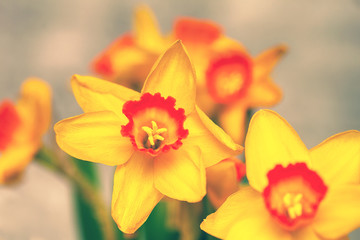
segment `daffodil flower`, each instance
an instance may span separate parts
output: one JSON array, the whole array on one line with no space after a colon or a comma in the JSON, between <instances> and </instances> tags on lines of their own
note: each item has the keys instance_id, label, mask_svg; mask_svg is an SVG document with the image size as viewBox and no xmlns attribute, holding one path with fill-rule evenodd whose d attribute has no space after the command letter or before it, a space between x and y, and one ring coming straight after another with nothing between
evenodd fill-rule
<instances>
[{"instance_id":1,"label":"daffodil flower","mask_svg":"<svg viewBox=\"0 0 360 240\"><path fill-rule=\"evenodd\" d=\"M201 229L221 239L276 239L280 240L305 239L346 239L348 233L360 226L360 132L353 130L334 135L312 149L308 150L292 127L281 117L275 112L268 110L261 110L255 114L250 123L249 129L245 142L246 170L250 186L242 188L237 192L230 196L218 210L206 218L201 225Z\"/></svg>"},{"instance_id":2,"label":"daffodil flower","mask_svg":"<svg viewBox=\"0 0 360 240\"><path fill-rule=\"evenodd\" d=\"M157 58L160 56L161 52L157 52L155 53L150 50L142 48L136 44L134 37L130 34L124 34L124 35L115 40L107 49L94 59L92 64L92 68L94 71L105 79L114 82L120 83L120 84L133 89L140 89ZM163 46L170 46L168 43ZM166 47L161 49L165 51Z\"/></svg>"},{"instance_id":3,"label":"daffodil flower","mask_svg":"<svg viewBox=\"0 0 360 240\"><path fill-rule=\"evenodd\" d=\"M107 48L96 57L91 64L93 71L103 77L104 79L119 83L124 86L134 89L140 89L152 67L157 59L176 39L162 36L159 30L157 22L152 12L145 6L139 6L135 14L134 32L124 34L118 38Z\"/></svg>"},{"instance_id":4,"label":"daffodil flower","mask_svg":"<svg viewBox=\"0 0 360 240\"><path fill-rule=\"evenodd\" d=\"M118 165L115 173L112 203L112 215L120 230L126 233L133 233L144 223L154 207L164 195L181 201L196 202L201 200L206 192L206 185L205 168L211 166L224 159L238 154L242 151L242 147L236 144L201 111L195 104L196 92L194 70L181 42L177 42L169 48L153 67L140 93L113 83L92 77L84 77L76 75L72 78L72 87L76 98L85 113L81 115L61 121L55 125L57 143L65 152L79 159L111 165Z\"/></svg>"},{"instance_id":5,"label":"daffodil flower","mask_svg":"<svg viewBox=\"0 0 360 240\"><path fill-rule=\"evenodd\" d=\"M49 126L51 117L51 91L48 85L42 80L34 78L28 78L23 84L21 90L21 96L16 105L9 100L5 100L0 103L0 184L9 183L18 178L26 167L31 161L41 145L41 140L43 135L47 130Z\"/></svg>"},{"instance_id":6,"label":"daffodil flower","mask_svg":"<svg viewBox=\"0 0 360 240\"><path fill-rule=\"evenodd\" d=\"M239 159L234 157L225 159L215 165L210 167L206 169L207 187L207 196L210 201L215 208L220 207L229 196L239 190L240 182L245 175L245 164Z\"/></svg>"},{"instance_id":7,"label":"daffodil flower","mask_svg":"<svg viewBox=\"0 0 360 240\"><path fill-rule=\"evenodd\" d=\"M272 80L270 75L274 67L286 51L286 46L279 45L264 52L254 58L249 55L246 51L237 51L229 52L221 56L213 58L206 71L206 83L208 94L203 94L199 101L206 105L206 101L214 103L209 110L214 114L218 114L219 123L230 136L237 142L242 143L245 133L245 126L247 110L259 107L269 107L274 105L280 101L282 97L282 91ZM216 111L219 106L224 106L218 113Z\"/></svg>"},{"instance_id":8,"label":"daffodil flower","mask_svg":"<svg viewBox=\"0 0 360 240\"><path fill-rule=\"evenodd\" d=\"M220 124L229 135L238 143L242 143L245 132L246 113L248 109L259 107L270 107L281 101L282 93L280 89L272 80L270 75L276 64L287 50L286 46L280 45L272 48L255 57L251 57L245 48L238 42L226 36L221 26L211 21L185 17L176 19L173 30L170 34L165 36L160 33L156 19L149 8L142 6L137 8L135 15L134 32L125 34L116 40L93 61L92 67L96 73L107 79L135 89L142 84L148 71L159 55L174 41L178 39L182 40L188 51L196 70L197 76L197 102L200 107L208 116L218 119Z\"/></svg>"}]
</instances>

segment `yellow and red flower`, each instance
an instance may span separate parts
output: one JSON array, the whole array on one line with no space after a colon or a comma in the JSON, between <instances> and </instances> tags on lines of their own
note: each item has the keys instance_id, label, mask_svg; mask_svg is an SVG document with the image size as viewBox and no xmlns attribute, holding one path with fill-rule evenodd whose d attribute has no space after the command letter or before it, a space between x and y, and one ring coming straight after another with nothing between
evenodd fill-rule
<instances>
[{"instance_id":1,"label":"yellow and red flower","mask_svg":"<svg viewBox=\"0 0 360 240\"><path fill-rule=\"evenodd\" d=\"M292 127L276 113L269 110L261 110L255 114L250 123L249 130L245 141L246 169L250 187L244 187L229 197L217 211L206 218L201 225L201 229L221 239L277 239L281 240L290 239L345 239L348 233L360 226L360 152L360 131L348 131L332 136L314 148L308 150Z\"/></svg>"},{"instance_id":2,"label":"yellow and red flower","mask_svg":"<svg viewBox=\"0 0 360 240\"><path fill-rule=\"evenodd\" d=\"M17 179L30 162L41 145L41 140L43 135L47 130L50 124L51 114L51 91L48 85L42 80L34 78L28 78L23 84L21 90L21 96L17 103L13 104L10 100L4 100L0 105L0 184L7 183Z\"/></svg>"},{"instance_id":3,"label":"yellow and red flower","mask_svg":"<svg viewBox=\"0 0 360 240\"><path fill-rule=\"evenodd\" d=\"M134 26L135 31L130 33L126 33L118 38L106 49L95 58L91 65L94 72L100 75L104 79L119 83L124 86L137 90L139 91L156 60L175 40L167 39L161 35L158 29L157 23L152 13L146 6L143 7L139 7L136 12Z\"/></svg>"},{"instance_id":4,"label":"yellow and red flower","mask_svg":"<svg viewBox=\"0 0 360 240\"><path fill-rule=\"evenodd\" d=\"M178 39L182 40L188 51L196 70L197 76L197 103L203 111L214 119L218 119L220 124L229 135L237 142L242 143L245 131L246 112L250 108L272 106L280 101L282 97L281 89L272 81L270 75L274 67L286 51L286 47L282 45L272 48L253 58L240 43L226 36L221 26L210 21L191 18L180 18L175 21L173 31L167 36L161 35L152 12L146 7L139 7L136 12L135 17L134 31L120 37L95 59L92 65L94 71L106 79L136 89L144 82L147 73L157 57L173 42Z\"/></svg>"},{"instance_id":5,"label":"yellow and red flower","mask_svg":"<svg viewBox=\"0 0 360 240\"><path fill-rule=\"evenodd\" d=\"M280 45L264 52L257 57L253 58L245 52L235 51L227 53L214 59L209 65L206 74L207 87L209 94L204 96L203 102L208 101L214 101L213 111L217 111L216 106L224 106L219 112L212 113L218 115L219 121L224 130L230 134L236 142L243 142L245 131L246 115L248 109L260 107L269 107L274 105L280 101L282 97L282 93L280 89L272 80L270 75L274 67L286 51L286 46Z\"/></svg>"},{"instance_id":6,"label":"yellow and red flower","mask_svg":"<svg viewBox=\"0 0 360 240\"><path fill-rule=\"evenodd\" d=\"M79 159L111 165L118 165L115 173L112 203L112 215L120 230L126 233L133 233L144 223L154 207L164 195L179 200L191 202L201 201L206 192L206 185L205 168L209 167L224 159L241 153L242 147L236 144L201 111L195 104L196 93L194 69L181 43L177 42L160 57L150 73L140 93L111 82L91 77L84 77L75 75L72 79L72 85L75 97L85 113L81 115L61 121L55 125L57 143L64 151Z\"/></svg>"}]
</instances>

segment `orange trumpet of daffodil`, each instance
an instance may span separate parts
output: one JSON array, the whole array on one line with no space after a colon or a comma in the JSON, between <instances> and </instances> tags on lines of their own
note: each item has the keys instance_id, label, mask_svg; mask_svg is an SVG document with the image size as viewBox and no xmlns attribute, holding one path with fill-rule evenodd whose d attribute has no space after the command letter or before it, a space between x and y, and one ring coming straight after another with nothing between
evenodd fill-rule
<instances>
[{"instance_id":1,"label":"orange trumpet of daffodil","mask_svg":"<svg viewBox=\"0 0 360 240\"><path fill-rule=\"evenodd\" d=\"M51 91L48 85L42 80L34 78L29 78L22 84L20 97L15 105L9 100L5 100L0 103L0 184L9 183L18 178L26 167L30 162L41 145L41 140L43 135L47 130L49 126L51 117Z\"/></svg>"},{"instance_id":2,"label":"orange trumpet of daffodil","mask_svg":"<svg viewBox=\"0 0 360 240\"><path fill-rule=\"evenodd\" d=\"M270 239L286 240L315 239L345 239L347 234L360 226L360 131L348 131L332 136L314 148L308 150L292 127L281 117L275 112L268 110L261 110L254 115L251 121L245 142L246 169L250 187L244 187L229 197L226 201L217 211L206 218L201 225L201 229L221 239Z\"/></svg>"},{"instance_id":3,"label":"orange trumpet of daffodil","mask_svg":"<svg viewBox=\"0 0 360 240\"><path fill-rule=\"evenodd\" d=\"M152 210L164 195L181 201L196 202L201 200L206 192L206 185L205 168L213 165L224 159L241 153L242 147L236 144L201 111L195 104L196 95L194 70L181 42L176 42L159 59L150 73L140 93L113 83L92 77L84 77L76 75L72 78L72 87L77 101L84 111L84 114L61 121L55 125L57 143L65 152L79 159L111 165L118 165L115 173L112 203L112 215L120 230L126 233L133 233L144 223Z\"/></svg>"},{"instance_id":4,"label":"orange trumpet of daffodil","mask_svg":"<svg viewBox=\"0 0 360 240\"><path fill-rule=\"evenodd\" d=\"M142 85L147 73L157 57L176 39L182 40L187 49L196 69L197 77L197 102L200 108L213 119L218 119L220 124L229 135L237 142L242 143L244 134L247 110L251 108L272 106L280 101L282 97L281 89L272 81L270 75L273 69L285 52L287 48L283 45L276 46L262 53L256 57L252 57L240 43L226 36L222 28L214 22L192 18L180 18L175 21L173 30L169 35L165 36L160 33L156 20L149 8L142 6L135 11L134 32L125 34L115 41L95 59L92 65L94 71L106 79L119 83L132 88L137 88Z\"/></svg>"}]
</instances>

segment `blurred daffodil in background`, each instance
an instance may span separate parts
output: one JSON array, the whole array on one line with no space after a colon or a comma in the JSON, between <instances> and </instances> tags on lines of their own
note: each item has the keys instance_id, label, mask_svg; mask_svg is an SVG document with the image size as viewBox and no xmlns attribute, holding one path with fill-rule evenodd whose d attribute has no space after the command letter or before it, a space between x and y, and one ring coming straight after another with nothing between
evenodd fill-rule
<instances>
[{"instance_id":1,"label":"blurred daffodil in background","mask_svg":"<svg viewBox=\"0 0 360 240\"><path fill-rule=\"evenodd\" d=\"M33 78L26 79L21 87L20 97L15 104L9 100L3 100L0 104L0 184L12 182L20 177L25 168L32 160L42 144L42 138L50 126L51 116L51 90L48 84L41 79Z\"/></svg>"},{"instance_id":2,"label":"blurred daffodil in background","mask_svg":"<svg viewBox=\"0 0 360 240\"><path fill-rule=\"evenodd\" d=\"M255 114L251 121L245 142L247 163L246 168L250 186L241 189L229 197L226 201L217 211L206 218L201 225L202 230L222 239L345 239L350 232L360 226L360 162L360 131L348 131L332 136L317 146L309 150L304 145L295 131L286 121L275 112L268 110L261 110Z\"/></svg>"},{"instance_id":3,"label":"blurred daffodil in background","mask_svg":"<svg viewBox=\"0 0 360 240\"><path fill-rule=\"evenodd\" d=\"M244 163L238 158L233 157L231 158L225 159L215 165L208 168L206 172L207 176L207 196L214 207L218 208L230 195L239 190L240 185L239 185L243 178L246 174L246 168Z\"/></svg>"},{"instance_id":4,"label":"blurred daffodil in background","mask_svg":"<svg viewBox=\"0 0 360 240\"><path fill-rule=\"evenodd\" d=\"M242 143L246 125L247 110L252 108L273 106L282 99L282 91L272 80L270 76L273 69L287 50L287 46L279 45L268 50L255 57L250 56L245 47L239 42L226 36L221 26L209 20L182 17L176 20L172 31L166 35L161 34L156 21L150 9L145 6L136 8L133 31L123 35L116 40L93 61L92 66L93 70L105 79L136 89L140 87L145 80L147 73L158 56L173 42L178 39L182 40L188 51L195 68L197 77L197 103L204 112L214 120L219 122L220 126L238 143Z\"/></svg>"},{"instance_id":5,"label":"blurred daffodil in background","mask_svg":"<svg viewBox=\"0 0 360 240\"><path fill-rule=\"evenodd\" d=\"M64 151L79 159L111 165L118 165L115 173L112 203L112 215L120 230L126 233L134 233L145 221L155 206L164 195L181 201L194 202L200 201L206 193L206 182L205 169L227 158L238 155L242 152L242 147L236 144L196 106L195 101L196 97L195 74L188 56L181 42L176 41L159 59L151 71L140 93L110 82L91 77L73 76L72 84L75 97L85 113L81 115L61 121L55 125L57 143Z\"/></svg>"}]
</instances>

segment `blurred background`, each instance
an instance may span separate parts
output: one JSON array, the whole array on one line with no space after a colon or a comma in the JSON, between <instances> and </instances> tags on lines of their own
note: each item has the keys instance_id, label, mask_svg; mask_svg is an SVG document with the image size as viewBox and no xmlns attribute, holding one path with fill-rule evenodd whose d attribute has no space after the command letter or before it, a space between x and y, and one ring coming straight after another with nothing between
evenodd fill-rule
<instances>
[{"instance_id":1,"label":"blurred background","mask_svg":"<svg viewBox=\"0 0 360 240\"><path fill-rule=\"evenodd\" d=\"M140 3L146 3L151 7L157 17L163 33L169 32L176 16L190 16L213 20L222 25L227 35L242 42L253 56L270 47L282 42L288 45L289 52L276 68L272 75L276 83L284 90L284 99L280 104L273 108L289 121L309 148L314 146L333 134L352 129L360 129L360 0L327 0L309 1L267 0L233 0L211 1L206 0L178 1L173 0L161 1L75 0L52 1L46 0L0 0L0 99L8 98L15 99L22 81L29 76L37 76L49 82L54 92L54 122L81 113L70 90L69 79L74 74L90 75L89 64L92 59L118 36L131 30L134 7ZM23 182L15 186L9 187L0 186L0 239L61 240L78 239L73 211L70 185L63 179L35 164L31 164L24 176ZM99 166L103 182L104 195L110 204L113 168L103 166ZM352 234L351 239L360 239L360 230Z\"/></svg>"}]
</instances>

